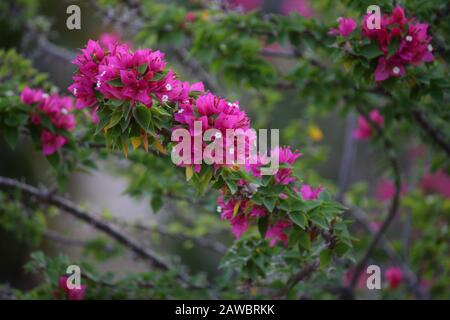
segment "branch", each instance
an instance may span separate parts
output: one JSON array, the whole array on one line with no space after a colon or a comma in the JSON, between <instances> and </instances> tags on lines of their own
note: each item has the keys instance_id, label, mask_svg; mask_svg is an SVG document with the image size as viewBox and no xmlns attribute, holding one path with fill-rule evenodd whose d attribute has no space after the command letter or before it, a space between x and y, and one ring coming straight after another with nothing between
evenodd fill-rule
<instances>
[{"instance_id":1,"label":"branch","mask_svg":"<svg viewBox=\"0 0 450 320\"><path fill-rule=\"evenodd\" d=\"M370 119L361 107L357 107L359 112L383 140L386 152L394 177L395 193L390 205L387 216L380 228L373 238L367 249L365 254L358 264L352 277L350 285L350 288L353 292L359 278L372 254L374 250L394 219L398 210L399 204L401 184L400 169L397 159L392 155L393 144L380 127Z\"/></svg>"},{"instance_id":2,"label":"branch","mask_svg":"<svg viewBox=\"0 0 450 320\"><path fill-rule=\"evenodd\" d=\"M312 273L316 271L320 264L319 261L314 261L309 264L308 264L303 268L293 275L288 281L285 287L284 287L276 294L275 294L273 298L280 298L285 296L295 285L304 280L308 278Z\"/></svg>"},{"instance_id":3,"label":"branch","mask_svg":"<svg viewBox=\"0 0 450 320\"><path fill-rule=\"evenodd\" d=\"M180 241L192 241L197 245L211 250L215 252L220 255L222 255L227 252L227 247L222 244L223 243L213 241L213 240L205 238L191 236L186 234L180 233L174 233L170 232L167 228L161 225L154 225L150 226L144 225L137 223L129 223L118 219L114 219L113 222L125 227L134 228L138 230L158 233L163 236L170 237L176 239Z\"/></svg>"},{"instance_id":4,"label":"branch","mask_svg":"<svg viewBox=\"0 0 450 320\"><path fill-rule=\"evenodd\" d=\"M445 141L445 138L442 133L437 129L432 126L425 118L425 117L422 112L421 112L417 110L411 112L414 119L420 126L436 144L446 152L449 157L450 155L450 146L449 142Z\"/></svg>"},{"instance_id":5,"label":"branch","mask_svg":"<svg viewBox=\"0 0 450 320\"><path fill-rule=\"evenodd\" d=\"M381 248L392 261L396 264L401 267L405 276L405 281L419 299L430 299L429 295L424 289L419 286L419 279L417 276L403 260L399 256L396 251L389 242L382 237L379 242ZM355 218L356 222L363 226L370 235L375 236L377 232L375 229L371 227L371 222L367 216L362 210L358 208L344 203L347 207L351 208L347 212L352 215L353 218Z\"/></svg>"},{"instance_id":6,"label":"branch","mask_svg":"<svg viewBox=\"0 0 450 320\"><path fill-rule=\"evenodd\" d=\"M18 189L27 195L35 198L41 202L46 204L53 205L79 219L89 224L95 228L107 234L123 245L127 247L140 257L150 262L152 266L165 271L169 270L172 268L168 263L164 261L153 252L151 250L141 247L137 241L129 237L113 225L109 224L89 213L83 210L68 200L54 193L50 193L46 190L37 188L27 184L20 182L16 180L0 176L0 188L7 189Z\"/></svg>"}]
</instances>

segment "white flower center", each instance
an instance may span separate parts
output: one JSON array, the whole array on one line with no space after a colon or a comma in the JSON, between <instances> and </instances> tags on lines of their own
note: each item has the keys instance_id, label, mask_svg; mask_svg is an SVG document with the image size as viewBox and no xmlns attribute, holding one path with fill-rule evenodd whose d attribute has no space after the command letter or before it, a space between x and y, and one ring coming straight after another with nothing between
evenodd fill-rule
<instances>
[{"instance_id":1,"label":"white flower center","mask_svg":"<svg viewBox=\"0 0 450 320\"><path fill-rule=\"evenodd\" d=\"M221 206L217 206L217 209L216 209L219 214L220 212L221 214L222 210Z\"/></svg>"},{"instance_id":2,"label":"white flower center","mask_svg":"<svg viewBox=\"0 0 450 320\"><path fill-rule=\"evenodd\" d=\"M73 93L76 97L77 93L77 88L74 88L73 91Z\"/></svg>"},{"instance_id":3,"label":"white flower center","mask_svg":"<svg viewBox=\"0 0 450 320\"><path fill-rule=\"evenodd\" d=\"M68 110L64 108L61 109L62 114L67 115L68 114Z\"/></svg>"},{"instance_id":4,"label":"white flower center","mask_svg":"<svg viewBox=\"0 0 450 320\"><path fill-rule=\"evenodd\" d=\"M171 91L172 89L172 88L171 84L166 84L165 88L166 88L167 91Z\"/></svg>"},{"instance_id":5,"label":"white flower center","mask_svg":"<svg viewBox=\"0 0 450 320\"><path fill-rule=\"evenodd\" d=\"M179 109L178 112L180 114L182 114L184 111L184 109Z\"/></svg>"},{"instance_id":6,"label":"white flower center","mask_svg":"<svg viewBox=\"0 0 450 320\"><path fill-rule=\"evenodd\" d=\"M167 95L163 95L162 97L162 101L165 102L166 102L170 99L169 98Z\"/></svg>"},{"instance_id":7,"label":"white flower center","mask_svg":"<svg viewBox=\"0 0 450 320\"><path fill-rule=\"evenodd\" d=\"M393 69L393 73L397 75L400 73L400 68L398 67L394 67Z\"/></svg>"},{"instance_id":8,"label":"white flower center","mask_svg":"<svg viewBox=\"0 0 450 320\"><path fill-rule=\"evenodd\" d=\"M407 36L406 37L406 41L408 42L412 42L413 41L413 37L409 35Z\"/></svg>"},{"instance_id":9,"label":"white flower center","mask_svg":"<svg viewBox=\"0 0 450 320\"><path fill-rule=\"evenodd\" d=\"M99 79L96 84L96 87L99 88L100 88L101 84L101 82Z\"/></svg>"},{"instance_id":10,"label":"white flower center","mask_svg":"<svg viewBox=\"0 0 450 320\"><path fill-rule=\"evenodd\" d=\"M433 51L433 47L430 43L428 46L428 49L431 53Z\"/></svg>"},{"instance_id":11,"label":"white flower center","mask_svg":"<svg viewBox=\"0 0 450 320\"><path fill-rule=\"evenodd\" d=\"M215 138L220 139L222 136L221 132L216 132L215 134Z\"/></svg>"}]
</instances>

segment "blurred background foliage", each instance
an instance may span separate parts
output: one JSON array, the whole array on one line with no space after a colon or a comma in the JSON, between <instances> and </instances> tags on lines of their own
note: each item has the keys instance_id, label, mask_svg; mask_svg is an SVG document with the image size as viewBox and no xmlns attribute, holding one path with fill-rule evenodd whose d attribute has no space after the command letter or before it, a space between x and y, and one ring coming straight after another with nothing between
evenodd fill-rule
<instances>
[{"instance_id":1,"label":"blurred background foliage","mask_svg":"<svg viewBox=\"0 0 450 320\"><path fill-rule=\"evenodd\" d=\"M289 0L277 1L142 1L126 0L72 1L42 0L5 0L0 3L0 104L10 105L24 86L43 86L49 90L66 94L75 67L69 62L88 39L96 39L105 32L113 32L135 46L163 50L168 61L185 80L202 81L215 93L239 101L252 119L254 128L280 128L281 144L299 148L304 155L298 162L295 172L315 185L321 184L349 208L346 218L353 221L350 234L355 237L354 250L349 258L342 259L284 290L297 269L289 262L289 254L277 247L271 248L254 234L234 243L227 226L216 211L216 192L212 191L200 198L186 184L183 175L163 159L140 152L130 153L128 160L109 155L105 150L90 151L80 147L76 152L77 163L69 164L61 178L55 175L46 159L32 147L32 142L22 134L13 152L8 146L8 137L3 131L0 140L0 175L51 188L64 182L66 193L84 208L100 212L102 219L120 226L146 245L170 258L178 271L194 274L192 282L204 285L199 291L177 284L177 272L155 272L120 245L52 207L42 208L20 194L0 193L0 284L0 297L51 298L58 279L68 264L79 263L86 274L87 298L202 298L206 297L237 298L334 298L346 295L335 288L344 286L377 229L385 217L390 197L382 194L391 188L392 179L386 155L389 151L399 161L404 186L398 215L370 261L385 270L396 265L414 274L414 281L404 281L400 288L390 289L384 281L382 291L367 291L364 285L355 289L357 298L448 298L450 260L448 230L450 207L449 156L420 127L410 114L413 107L423 112L431 125L439 129L449 142L449 71L450 33L448 1L396 1L420 21L429 23L434 45L439 48L434 63L408 71L410 77L384 83L381 87L391 95L387 97L374 91L378 87L370 78L371 73L336 49L335 39L327 34L339 16L352 17L358 21L372 1ZM395 142L392 150L386 150L380 137L368 142L357 142L352 138L359 109L383 108L385 134ZM82 30L68 30L66 9L69 4L79 4L82 14ZM395 1L377 1L383 12L390 12ZM411 78L424 80L412 86L407 83ZM80 132L82 142L87 132Z\"/></svg>"}]
</instances>

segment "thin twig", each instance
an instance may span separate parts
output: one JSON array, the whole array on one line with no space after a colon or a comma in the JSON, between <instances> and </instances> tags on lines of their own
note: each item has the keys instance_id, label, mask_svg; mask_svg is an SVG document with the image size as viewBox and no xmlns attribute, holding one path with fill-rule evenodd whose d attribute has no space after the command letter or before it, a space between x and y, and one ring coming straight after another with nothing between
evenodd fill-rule
<instances>
[{"instance_id":1,"label":"thin twig","mask_svg":"<svg viewBox=\"0 0 450 320\"><path fill-rule=\"evenodd\" d=\"M123 245L132 250L135 254L144 259L147 260L155 267L162 270L169 270L172 268L168 263L164 261L149 249L141 247L137 241L129 237L116 227L83 210L70 201L56 194L47 192L47 190L37 188L33 186L20 182L16 180L0 176L0 188L9 189L19 189L25 194L39 200L40 202L55 206L83 221L84 221L97 229L107 234Z\"/></svg>"},{"instance_id":2,"label":"thin twig","mask_svg":"<svg viewBox=\"0 0 450 320\"><path fill-rule=\"evenodd\" d=\"M440 131L432 126L425 118L425 117L421 111L415 110L416 111L412 111L412 114L413 118L419 125L437 145L446 152L449 157L450 155L450 146L449 142L448 142Z\"/></svg>"},{"instance_id":3,"label":"thin twig","mask_svg":"<svg viewBox=\"0 0 450 320\"><path fill-rule=\"evenodd\" d=\"M364 255L357 265L352 277L350 284L350 289L353 291L357 283L359 278L372 254L374 250L377 246L384 233L386 232L397 213L399 206L401 183L400 168L397 160L392 153L393 149L393 145L389 138L385 134L383 130L375 123L370 118L359 106L357 108L359 112L366 120L370 125L374 131L376 131L383 140L385 149L393 174L394 178L395 192L390 204L387 216L377 233L375 234Z\"/></svg>"},{"instance_id":4,"label":"thin twig","mask_svg":"<svg viewBox=\"0 0 450 320\"><path fill-rule=\"evenodd\" d=\"M288 281L285 287L283 287L280 291L275 294L273 298L281 298L285 296L295 285L302 281L306 279L313 273L316 271L320 264L319 261L313 261L300 270L291 277Z\"/></svg>"}]
</instances>

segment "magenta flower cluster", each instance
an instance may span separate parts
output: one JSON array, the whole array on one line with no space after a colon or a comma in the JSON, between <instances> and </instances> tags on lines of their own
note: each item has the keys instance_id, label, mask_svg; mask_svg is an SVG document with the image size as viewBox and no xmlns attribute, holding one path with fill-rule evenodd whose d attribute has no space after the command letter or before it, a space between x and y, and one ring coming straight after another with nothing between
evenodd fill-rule
<instances>
[{"instance_id":1,"label":"magenta flower cluster","mask_svg":"<svg viewBox=\"0 0 450 320\"><path fill-rule=\"evenodd\" d=\"M132 50L128 44L120 44L115 37L107 37L101 41L90 40L73 62L79 67L73 78L74 82L69 88L76 98L76 107L80 109L87 108L96 111L100 99L128 101L132 109L137 103L151 108L156 101L160 106L169 105L173 107L167 109L173 112L173 130L180 128L187 129L192 137L196 136L195 123L201 123L201 132L215 128L215 139L223 139L223 160L219 163L213 162L215 170L223 166L233 167L236 165L228 163L227 153L235 153L234 160L239 163L236 140L227 140L227 130L232 129L235 133L238 128L246 135L245 146L246 153L254 141L252 136L248 136L246 130L250 129L250 120L238 101L232 102L206 91L202 83L181 82L170 68L167 71L163 53L146 49ZM238 192L232 195L224 189L217 201L222 218L230 222L233 234L238 238L246 231L254 220L269 214L267 208L251 203L252 192ZM287 148L276 148L273 152L279 153L279 163L285 165L274 175L274 183L280 185L290 185L302 200L316 200L323 188L313 188L306 184L299 184L292 170L292 165L302 155ZM291 226L291 222L284 217L277 219L273 218L265 236L273 246L279 241L287 243L287 231ZM257 164L246 163L243 167L257 178L261 177L260 168L264 162L258 160ZM242 180L239 183L239 191L255 189L248 181ZM190 162L177 164L181 166L192 166L194 172L201 172L202 164L194 165ZM203 156L206 146L202 141L201 152L194 152L196 146L192 143L191 154ZM288 197L284 194L279 194L281 199Z\"/></svg>"},{"instance_id":2,"label":"magenta flower cluster","mask_svg":"<svg viewBox=\"0 0 450 320\"><path fill-rule=\"evenodd\" d=\"M164 54L159 51L152 51L148 49L139 49L134 52L128 44L120 44L114 38L108 37L102 42L89 40L86 46L73 62L79 68L73 77L74 83L69 87L69 91L76 97L76 108L81 109L88 107L96 110L98 106L96 93L100 93L104 98L131 102L132 105L140 103L151 109L153 101L152 97L158 99L160 103L179 102L187 100L189 96L189 83L178 80L172 70L168 70L167 75L164 72L166 65Z\"/></svg>"},{"instance_id":3,"label":"magenta flower cluster","mask_svg":"<svg viewBox=\"0 0 450 320\"><path fill-rule=\"evenodd\" d=\"M232 226L232 231L236 238L240 238L243 233L247 231L252 221L258 218L268 215L269 211L264 207L252 204L252 192L247 191L253 187L247 182L242 180L239 184L241 190L245 190L236 197L225 201L222 194L218 200L218 209L221 214L222 219L228 220ZM301 152L293 151L288 147L283 148L277 148L271 151L279 154L279 162L282 166L274 176L274 181L275 185L291 185L293 189L298 195L298 197L306 201L318 199L319 195L323 191L323 187L314 188L304 182L300 188L295 186L298 180L293 173L292 167L297 159L301 156ZM266 231L265 238L269 240L272 247L279 241L287 246L288 236L288 232L292 225L291 221L285 218L281 218L272 222ZM261 172L262 160L255 164L246 164L246 170L256 177L261 177ZM288 197L286 194L280 193L278 198L285 199Z\"/></svg>"},{"instance_id":4,"label":"magenta flower cluster","mask_svg":"<svg viewBox=\"0 0 450 320\"><path fill-rule=\"evenodd\" d=\"M73 100L69 97L63 97L56 94L50 96L39 89L31 89L27 87L21 93L20 98L22 103L35 107L31 112L30 120L32 124L41 128L40 138L43 154L47 156L52 154L66 144L68 140L64 135L57 133L63 131L71 132L75 127L75 117L72 112L73 108ZM48 118L56 130L51 130L42 125L43 117Z\"/></svg>"},{"instance_id":5,"label":"magenta flower cluster","mask_svg":"<svg viewBox=\"0 0 450 320\"><path fill-rule=\"evenodd\" d=\"M369 29L367 22L370 16L368 15L364 17L361 26L362 37L370 39L372 42L376 42L382 54L378 59L378 63L373 76L378 83L393 77L402 77L405 73L405 67L408 65L418 65L424 62L431 62L434 60L433 51L433 47L431 43L432 38L428 33L428 24L418 22L413 18L407 18L402 7L396 6L390 15L381 15L380 28ZM356 21L350 18L339 18L339 29L331 29L329 33L333 35L339 35L345 37L349 36L356 28ZM389 52L390 47L394 41L398 41L399 45L395 52Z\"/></svg>"}]
</instances>

